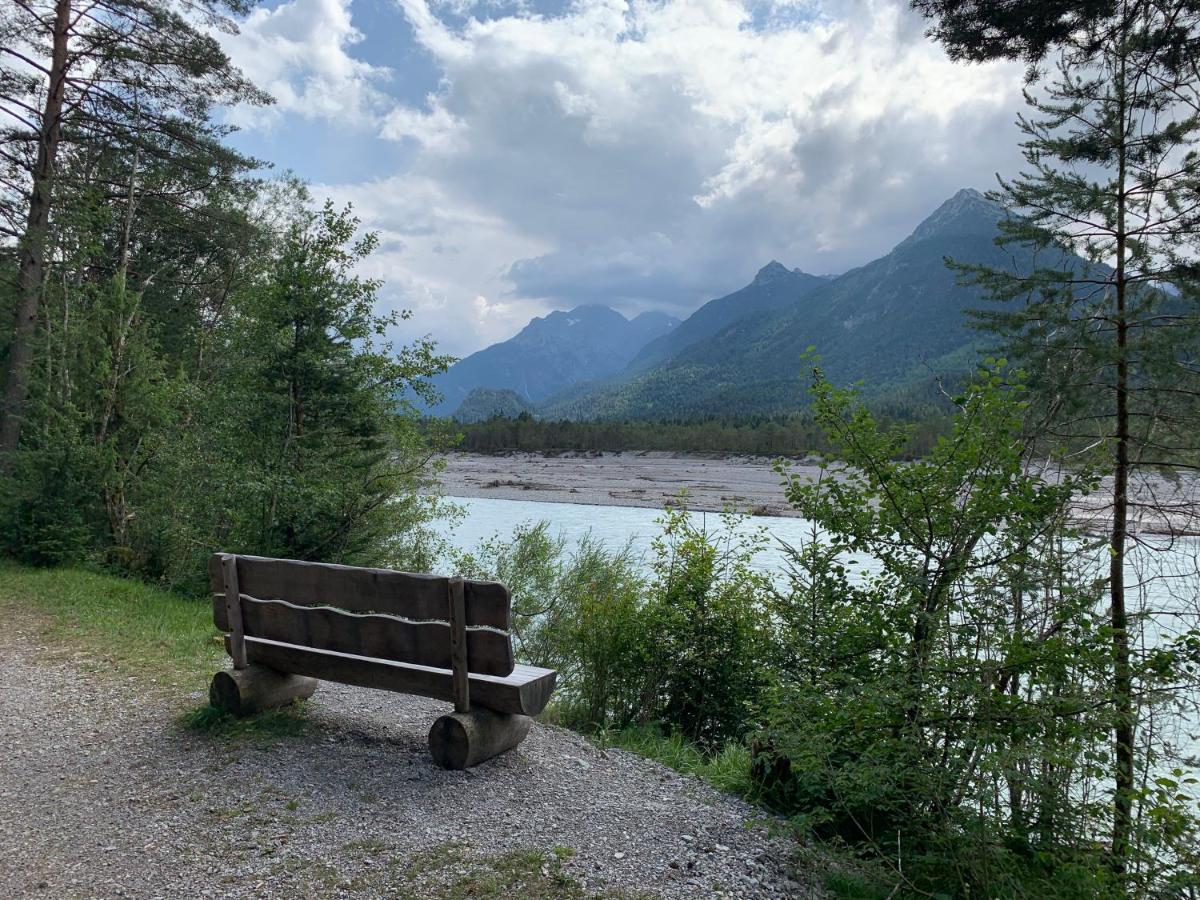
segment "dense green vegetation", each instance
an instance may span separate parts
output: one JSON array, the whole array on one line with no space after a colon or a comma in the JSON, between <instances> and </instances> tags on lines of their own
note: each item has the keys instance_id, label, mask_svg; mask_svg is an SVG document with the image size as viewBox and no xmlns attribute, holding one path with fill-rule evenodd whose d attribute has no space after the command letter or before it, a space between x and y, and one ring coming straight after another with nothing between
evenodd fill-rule
<instances>
[{"instance_id":1,"label":"dense green vegetation","mask_svg":"<svg viewBox=\"0 0 1200 900\"><path fill-rule=\"evenodd\" d=\"M828 449L824 434L810 413L752 418L742 420L708 419L677 421L544 421L526 413L513 416L494 416L483 421L459 423L462 449L480 453L590 451L655 451L717 453L795 457L801 457ZM909 458L926 453L947 427L949 415L946 405L936 406L932 404L919 411L877 403L881 418L913 425L909 441L900 452Z\"/></svg>"},{"instance_id":2,"label":"dense green vegetation","mask_svg":"<svg viewBox=\"0 0 1200 900\"><path fill-rule=\"evenodd\" d=\"M466 572L505 579L512 587L523 657L561 670L557 718L761 800L789 817L799 832L864 855L873 881L910 895L1070 897L1141 895L1197 884L1195 782L1166 734L1143 734L1126 867L1114 872L1106 838L1114 824L1112 708L1122 695L1112 676L1112 629L1103 613L1105 543L1070 526L1070 498L1097 488L1087 473L1048 483L1026 471L1030 405L1005 369L986 370L958 400L951 427L918 462L896 461L911 429L880 424L853 394L816 380L814 420L827 436L830 458L853 468L815 480L788 477L787 497L813 524L812 538L787 549L788 571L772 579L752 565L766 534L735 532L731 518L712 528L678 510L665 512L649 566L590 540L569 548L543 524L494 541L458 562ZM1200 640L1194 630L1147 650L1137 663L1141 709L1163 712L1197 686Z\"/></svg>"},{"instance_id":3,"label":"dense green vegetation","mask_svg":"<svg viewBox=\"0 0 1200 900\"><path fill-rule=\"evenodd\" d=\"M1034 247L1038 260L1018 273L993 267L956 265L998 305L975 315L1026 365L1041 418L1037 429L1058 445L1083 447L1072 461L1110 474L1107 597L1111 661L1106 674L1116 789L1113 796L1109 863L1119 884L1138 868L1139 766L1154 753L1147 743L1142 704L1156 677L1142 670L1147 620L1166 612L1146 603L1143 580L1127 571L1128 558L1137 546L1137 512L1144 504L1130 488L1138 475L1195 464L1200 413L1200 317L1194 304L1200 297L1200 169L1200 86L1194 61L1200 45L1200 4L1136 2L1118 4L1109 18L1085 30L1086 39L1059 54L1056 70L1028 100L1028 114L1021 118L1026 169L995 192L1010 213L1002 223L1001 247ZM1086 257L1088 267L1075 266L1076 254Z\"/></svg>"},{"instance_id":4,"label":"dense green vegetation","mask_svg":"<svg viewBox=\"0 0 1200 900\"><path fill-rule=\"evenodd\" d=\"M212 38L198 29L183 7L164 6L160 16L139 2L115 2L96 15L59 18L63 3L6 12L4 33L34 58L46 58L64 93L43 95L40 79L18 65L5 71L4 94L26 112L6 134L14 147L41 148L29 156L9 155L7 185L32 186L4 194L11 220L28 222L15 248L0 256L0 311L17 326L0 337L6 392L0 431L0 541L10 556L43 565L92 560L166 584L197 585L206 555L219 548L296 557L429 565L420 531L432 504L417 494L430 476L429 459L443 442L400 396L428 396L427 379L445 367L429 342L393 349L383 339L394 320L375 312L377 284L354 273L376 242L348 211L314 203L303 186L287 178L267 183L251 177L255 163L228 150L210 112L213 104L264 99L234 72Z\"/></svg>"},{"instance_id":5,"label":"dense green vegetation","mask_svg":"<svg viewBox=\"0 0 1200 900\"><path fill-rule=\"evenodd\" d=\"M512 390L506 389L474 388L456 409L453 416L455 422L462 424L471 424L485 422L493 418L512 419L532 412L532 405Z\"/></svg>"}]
</instances>

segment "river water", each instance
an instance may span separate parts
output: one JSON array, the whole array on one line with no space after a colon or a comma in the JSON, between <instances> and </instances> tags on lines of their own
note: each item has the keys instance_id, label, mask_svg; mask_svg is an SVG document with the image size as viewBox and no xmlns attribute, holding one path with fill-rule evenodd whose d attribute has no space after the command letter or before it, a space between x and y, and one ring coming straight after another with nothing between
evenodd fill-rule
<instances>
[{"instance_id":1,"label":"river water","mask_svg":"<svg viewBox=\"0 0 1200 900\"><path fill-rule=\"evenodd\" d=\"M448 498L465 510L465 516L452 527L443 525L443 534L457 550L471 550L492 537L508 538L519 524L549 523L551 533L566 538L568 548L588 534L614 550L628 544L634 554L648 565L652 558L651 542L659 533L660 511L645 508L482 498ZM1148 538L1132 555L1126 578L1132 593L1130 606L1158 610L1159 615L1147 619L1142 638L1147 645L1157 643L1200 621L1200 539ZM813 527L808 521L796 518L759 516L737 520L736 531L748 534L762 528L770 539L756 559L756 566L771 575L784 573L785 554L781 544L798 545L812 539ZM1182 755L1200 769L1200 697L1191 696L1183 716L1167 714L1154 727L1171 729L1171 741ZM714 530L720 527L719 514L691 512L693 520ZM1097 577L1102 577L1108 564L1101 554L1096 560ZM872 561L859 559L859 570L873 569Z\"/></svg>"},{"instance_id":2,"label":"river water","mask_svg":"<svg viewBox=\"0 0 1200 900\"><path fill-rule=\"evenodd\" d=\"M657 523L662 514L660 510L647 508L479 498L447 498L465 510L466 516L451 529L442 532L456 550L471 550L485 540L498 535L507 538L518 525L548 521L551 533L565 537L568 548L589 535L614 550L629 544L634 555L648 563L651 557L651 543L661 530ZM763 528L772 539L756 559L756 566L767 572L781 572L785 560L780 541L794 546L811 538L812 524L800 518L758 516L739 518L735 531L748 535ZM690 512L690 516L697 523L716 530L720 525L720 514L711 512Z\"/></svg>"}]
</instances>

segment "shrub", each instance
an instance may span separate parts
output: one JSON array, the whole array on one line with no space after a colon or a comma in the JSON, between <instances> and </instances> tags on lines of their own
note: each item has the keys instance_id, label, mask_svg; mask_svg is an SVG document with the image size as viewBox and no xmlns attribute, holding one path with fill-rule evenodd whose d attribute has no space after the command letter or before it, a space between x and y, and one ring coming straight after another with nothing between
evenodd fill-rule
<instances>
[{"instance_id":1,"label":"shrub","mask_svg":"<svg viewBox=\"0 0 1200 900\"><path fill-rule=\"evenodd\" d=\"M771 589L769 577L753 567L753 559L767 538L761 530L746 534L738 532L739 516L723 513L718 530L710 532L704 519L699 525L682 505L665 512L661 520L662 533L655 543L654 579L645 612L645 626L654 643L654 656L643 716L656 718L670 731L675 730L707 750L716 750L731 739L742 737L747 728L749 707L765 684L771 651L767 598Z\"/></svg>"},{"instance_id":2,"label":"shrub","mask_svg":"<svg viewBox=\"0 0 1200 900\"><path fill-rule=\"evenodd\" d=\"M680 507L664 513L649 575L627 547L613 551L587 536L571 549L543 523L518 527L510 539L495 537L454 562L464 575L502 579L511 589L519 655L528 663L553 667L560 671L557 706L561 721L589 732L650 724L714 751L746 732L749 706L766 682L766 667L771 656L767 606L764 601L769 579L752 567L752 558L765 539L761 533L739 535L735 515L721 516L721 528L711 532Z\"/></svg>"},{"instance_id":3,"label":"shrub","mask_svg":"<svg viewBox=\"0 0 1200 900\"><path fill-rule=\"evenodd\" d=\"M1087 484L1071 476L1054 485L1026 473L1021 428L1024 408L995 372L985 372L962 396L952 430L920 462L896 463L896 452L908 440L905 429L881 428L853 397L816 377L814 410L843 466L826 468L819 479L788 478L788 498L823 534L791 552L792 584L773 598L783 652L757 711L753 770L762 795L812 835L845 842L889 861L908 889L994 896L1021 894L1080 896L1107 889L1101 853L1107 822L1101 784L1109 720L1101 690L1107 659L1105 632L1097 615L1098 583L1087 568L1087 544L1065 526L1067 501Z\"/></svg>"},{"instance_id":4,"label":"shrub","mask_svg":"<svg viewBox=\"0 0 1200 900\"><path fill-rule=\"evenodd\" d=\"M556 708L562 722L588 731L623 727L638 719L642 711L646 673L652 658L645 614L646 581L628 548L612 551L587 536L569 551L563 538L551 536L546 522L519 526L509 539L496 537L456 561L459 570L470 576L502 579L512 592L515 631L519 656L527 663L557 668L559 675Z\"/></svg>"}]
</instances>

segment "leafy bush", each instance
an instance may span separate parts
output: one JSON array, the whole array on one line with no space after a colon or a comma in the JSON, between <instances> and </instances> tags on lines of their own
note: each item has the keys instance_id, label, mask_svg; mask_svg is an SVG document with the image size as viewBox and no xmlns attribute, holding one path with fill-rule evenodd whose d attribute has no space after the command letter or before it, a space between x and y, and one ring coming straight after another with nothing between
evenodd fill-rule
<instances>
[{"instance_id":1,"label":"leafy bush","mask_svg":"<svg viewBox=\"0 0 1200 900\"><path fill-rule=\"evenodd\" d=\"M500 579L511 589L519 653L523 661L559 669L558 714L563 722L592 732L654 723L666 734L675 732L707 749L717 749L746 731L749 706L765 683L765 667L771 655L764 594L769 580L752 567L752 557L765 540L761 534L738 536L736 516L723 515L718 531L696 524L683 507L667 511L660 521L662 532L655 542L652 571L648 576L627 547L613 552L589 537L568 550L563 538L551 536L546 522L518 527L511 538L495 537L454 562L464 575Z\"/></svg>"},{"instance_id":2,"label":"leafy bush","mask_svg":"<svg viewBox=\"0 0 1200 900\"><path fill-rule=\"evenodd\" d=\"M662 532L655 542L654 578L645 612L647 634L654 642L643 719L652 717L708 750L714 750L746 732L749 708L764 685L771 651L766 599L771 589L769 577L753 567L753 558L767 540L762 530L744 535L737 531L738 517L731 513L722 514L718 530L709 532L706 519L699 525L682 505L666 511L661 520Z\"/></svg>"},{"instance_id":3,"label":"leafy bush","mask_svg":"<svg viewBox=\"0 0 1200 900\"><path fill-rule=\"evenodd\" d=\"M472 553L458 557L457 566L465 575L503 580L512 592L515 629L519 656L528 663L556 668L560 673L556 708L562 722L586 730L624 727L639 718L643 709L645 672L651 659L645 611L646 581L628 548L612 551L587 536L569 551L563 538L551 536L547 522L518 526L511 538L494 537Z\"/></svg>"},{"instance_id":4,"label":"leafy bush","mask_svg":"<svg viewBox=\"0 0 1200 900\"><path fill-rule=\"evenodd\" d=\"M12 476L5 478L0 493L0 531L8 554L20 561L37 566L69 565L89 557L96 549L95 525L98 518L95 499L89 492L78 461L83 454L72 453L74 449L65 443L61 447L43 451L26 451L17 455Z\"/></svg>"},{"instance_id":5,"label":"leafy bush","mask_svg":"<svg viewBox=\"0 0 1200 900\"><path fill-rule=\"evenodd\" d=\"M824 534L791 552L791 588L776 595L774 610L786 649L758 711L754 771L763 796L812 834L852 844L890 861L909 889L1003 896L1034 889L1041 895L1085 896L1108 887L1098 850L1108 821L1099 788L1110 720L1098 687L1108 661L1106 633L1097 614L1099 583L1087 573L1086 542L1064 525L1067 500L1088 483L1072 476L1054 485L1026 473L1020 436L1024 407L1001 382L998 371L988 371L962 396L952 430L918 463L896 463L895 450L907 440L903 429L881 428L850 392L835 390L817 375L814 406L841 466L826 466L820 479L788 478L788 499Z\"/></svg>"}]
</instances>

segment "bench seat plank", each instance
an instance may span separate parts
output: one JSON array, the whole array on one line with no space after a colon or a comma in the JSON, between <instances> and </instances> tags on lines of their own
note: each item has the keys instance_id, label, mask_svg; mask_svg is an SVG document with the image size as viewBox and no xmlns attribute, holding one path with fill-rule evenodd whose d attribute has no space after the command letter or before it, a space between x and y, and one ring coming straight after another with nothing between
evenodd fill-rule
<instances>
[{"instance_id":1,"label":"bench seat plank","mask_svg":"<svg viewBox=\"0 0 1200 900\"><path fill-rule=\"evenodd\" d=\"M306 607L283 601L243 597L241 607L244 632L247 636L267 638L280 642L438 668L451 668L451 626L443 621L414 622L388 615L352 613L326 606ZM473 628L466 631L467 662L470 672L501 676L511 674L515 663L510 636L494 630Z\"/></svg>"},{"instance_id":2,"label":"bench seat plank","mask_svg":"<svg viewBox=\"0 0 1200 900\"><path fill-rule=\"evenodd\" d=\"M283 672L365 687L415 694L448 701L453 700L453 679L451 670L396 662L329 650L318 649L261 638L246 636L247 660ZM544 709L554 688L557 673L552 670L517 664L511 674L502 677L471 673L469 677L470 703L501 713L535 716Z\"/></svg>"},{"instance_id":3,"label":"bench seat plank","mask_svg":"<svg viewBox=\"0 0 1200 900\"><path fill-rule=\"evenodd\" d=\"M282 599L299 606L329 606L359 613L383 613L415 620L448 620L447 577L380 569L242 555L237 555L237 568L241 594L263 599ZM466 625L496 628L502 631L511 631L510 593L503 583L468 580L464 584ZM214 595L214 621L219 630L230 631L223 594L222 557L227 554L216 553L209 560L210 585Z\"/></svg>"}]
</instances>

